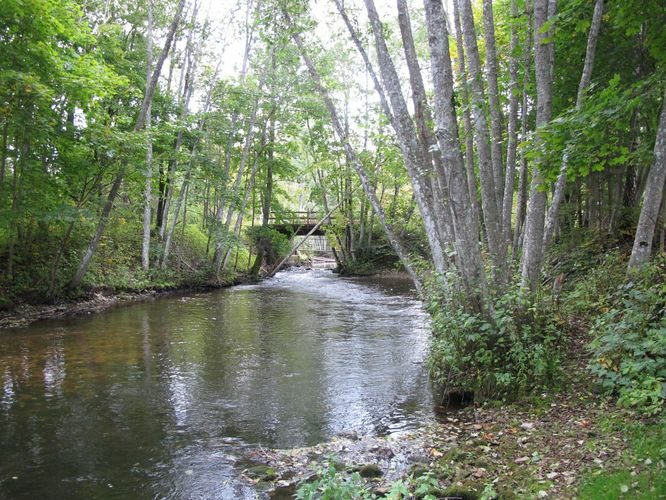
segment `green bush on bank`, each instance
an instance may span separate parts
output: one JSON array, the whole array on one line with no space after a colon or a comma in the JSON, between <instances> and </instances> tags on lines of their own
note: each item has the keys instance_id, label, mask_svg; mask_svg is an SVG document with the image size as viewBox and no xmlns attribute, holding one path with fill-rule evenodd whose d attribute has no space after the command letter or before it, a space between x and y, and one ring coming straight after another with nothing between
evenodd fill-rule
<instances>
[{"instance_id":1,"label":"green bush on bank","mask_svg":"<svg viewBox=\"0 0 666 500\"><path fill-rule=\"evenodd\" d=\"M618 403L624 406L635 408L649 416L662 412L666 396L666 258L661 256L632 276L630 280L620 285L608 298L608 305L603 307L593 326L594 339L592 343L593 357L590 368L604 389L619 396Z\"/></svg>"},{"instance_id":2,"label":"green bush on bank","mask_svg":"<svg viewBox=\"0 0 666 500\"><path fill-rule=\"evenodd\" d=\"M270 227L266 226L254 226L246 229L246 235L249 240L254 253L262 253L266 263L275 264L291 251L291 245L289 237Z\"/></svg>"},{"instance_id":3,"label":"green bush on bank","mask_svg":"<svg viewBox=\"0 0 666 500\"><path fill-rule=\"evenodd\" d=\"M304 482L299 486L295 498L299 500L371 500L383 498L391 500L398 500L412 498L417 498L425 500L434 500L438 498L449 498L445 494L439 481L432 472L426 472L421 475L412 475L393 482L386 491L378 492L372 490L372 483L366 482L358 472L348 473L339 471L331 464L328 468L319 468L316 473L316 479L309 482ZM495 497L482 494L481 499ZM452 499L457 495L451 495Z\"/></svg>"},{"instance_id":4,"label":"green bush on bank","mask_svg":"<svg viewBox=\"0 0 666 500\"><path fill-rule=\"evenodd\" d=\"M526 392L552 383L558 374L561 355L562 335L557 327L551 299L539 294L536 300L530 299L516 287L510 290L494 301L492 311L486 316L464 310L458 301L445 297L443 292L430 290L428 308L432 318L433 339L429 359L429 367L433 383L444 392L464 390L471 391L482 397L495 397Z\"/></svg>"}]
</instances>

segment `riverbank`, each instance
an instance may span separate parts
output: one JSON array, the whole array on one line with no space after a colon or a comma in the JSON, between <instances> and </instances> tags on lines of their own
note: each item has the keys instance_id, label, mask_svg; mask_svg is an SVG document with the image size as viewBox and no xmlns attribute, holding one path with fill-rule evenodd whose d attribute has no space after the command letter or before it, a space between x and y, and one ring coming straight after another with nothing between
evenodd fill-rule
<instances>
[{"instance_id":1,"label":"riverbank","mask_svg":"<svg viewBox=\"0 0 666 500\"><path fill-rule=\"evenodd\" d=\"M288 498L300 488L303 498L337 498L345 492L356 498L460 498L468 499L579 498L594 500L601 498L666 498L666 448L666 428L663 416L647 418L617 406L615 398L601 396L586 371L586 335L582 335L572 341L562 387L511 402L496 401L457 410L442 410L437 421L413 431L391 436L345 436L313 447L291 450L262 450L253 453L243 475L246 481L259 489L268 498ZM326 491L333 495L328 497L321 494Z\"/></svg>"},{"instance_id":2,"label":"riverbank","mask_svg":"<svg viewBox=\"0 0 666 500\"><path fill-rule=\"evenodd\" d=\"M92 288L76 296L59 300L55 303L18 303L13 307L0 312L0 329L23 327L40 320L48 320L77 317L100 312L114 308L194 291L212 290L252 282L252 278L244 272L226 276L218 281L210 280L205 282L189 283L184 282L173 286L157 286L134 290L119 290L108 287Z\"/></svg>"},{"instance_id":3,"label":"riverbank","mask_svg":"<svg viewBox=\"0 0 666 500\"><path fill-rule=\"evenodd\" d=\"M567 280L561 295L552 298L548 311L559 332L560 354L555 378L549 385L503 399L484 401L460 410L441 410L437 423L427 423L420 429L400 436L344 438L308 449L264 452L263 460L273 473L269 481L247 474L248 483L257 483L269 497L282 498L282 492L300 490L301 498L435 498L450 497L470 499L513 498L581 498L590 500L623 498L666 499L666 418L663 411L663 372L659 372L663 349L664 301L663 277L666 265L661 259L643 274L626 282L626 253L618 250L594 254L586 246L581 251L558 254L553 266Z\"/></svg>"}]
</instances>

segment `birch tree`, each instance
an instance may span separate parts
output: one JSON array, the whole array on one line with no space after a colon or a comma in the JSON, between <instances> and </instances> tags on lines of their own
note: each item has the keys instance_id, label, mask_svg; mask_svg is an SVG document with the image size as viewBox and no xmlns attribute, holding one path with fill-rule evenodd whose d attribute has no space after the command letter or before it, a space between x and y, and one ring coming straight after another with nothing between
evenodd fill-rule
<instances>
[{"instance_id":1,"label":"birch tree","mask_svg":"<svg viewBox=\"0 0 666 500\"><path fill-rule=\"evenodd\" d=\"M434 100L435 134L438 140L439 149L447 173L451 214L455 235L454 247L459 261L459 272L472 303L471 307L484 311L487 307L487 284L479 246L479 231L472 209L460 145L458 126L454 105L454 81L448 41L448 31L441 0L424 0L430 53L432 78L434 87Z\"/></svg>"},{"instance_id":2,"label":"birch tree","mask_svg":"<svg viewBox=\"0 0 666 500\"><path fill-rule=\"evenodd\" d=\"M519 98L518 81L519 57L517 53L519 40L518 25L518 9L517 0L511 0L510 9L512 22L511 27L509 74L509 103L507 133L507 147L504 188L502 203L502 226L504 243L508 246L512 244L511 233L512 224L511 220L514 196L515 172L518 137L518 102Z\"/></svg>"},{"instance_id":3,"label":"birch tree","mask_svg":"<svg viewBox=\"0 0 666 500\"><path fill-rule=\"evenodd\" d=\"M351 145L334 103L325 87L317 70L309 56L302 39L298 33L288 12L283 9L282 14L292 32L291 36L296 45L317 90L322 98L329 113L333 127L353 167L357 173L366 196L370 202L394 251L395 251L406 271L410 276L419 294L423 291L422 283L410 261L408 254L392 226L388 223L386 215L376 195L367 173Z\"/></svg>"},{"instance_id":4,"label":"birch tree","mask_svg":"<svg viewBox=\"0 0 666 500\"><path fill-rule=\"evenodd\" d=\"M523 286L534 292L540 283L543 258L544 221L546 208L547 194L543 187L545 180L543 160L542 158L534 164L525 224L524 244L521 265L521 274ZM536 120L537 134L535 140L539 141L539 128L544 126L551 120L552 94L551 55L550 44L547 40L548 33L543 28L548 18L548 0L535 0L534 5L535 67L536 87L537 93Z\"/></svg>"},{"instance_id":5,"label":"birch tree","mask_svg":"<svg viewBox=\"0 0 666 500\"><path fill-rule=\"evenodd\" d=\"M583 68L577 93L575 109L580 110L583 104L586 92L590 84L594 64L597 42L601 26L604 7L604 0L596 0L592 20L588 37ZM544 246L547 246L552 238L557 222L559 212L559 208L564 197L567 177L568 157L567 151L565 150L562 160L550 208L548 212L544 233Z\"/></svg>"},{"instance_id":6,"label":"birch tree","mask_svg":"<svg viewBox=\"0 0 666 500\"><path fill-rule=\"evenodd\" d=\"M152 188L152 171L153 149L152 139L150 135L151 125L151 115L152 103L150 103L147 110L145 127L147 139L145 175L144 200L143 227L142 252L142 267L146 272L149 268L150 264L149 256L150 252L151 214L151 208L152 198L151 194ZM148 85L150 80L152 70L153 48L152 32L153 26L153 0L148 0L147 35L146 78L146 85Z\"/></svg>"},{"instance_id":7,"label":"birch tree","mask_svg":"<svg viewBox=\"0 0 666 500\"><path fill-rule=\"evenodd\" d=\"M433 191L433 186L429 181L435 177L432 163L427 155L427 151L420 147L415 127L408 110L402 91L399 78L384 38L382 25L373 0L364 0L373 32L382 82L392 109L394 119L392 123L395 129L398 141L412 184L416 201L422 216L432 253L435 269L439 272L444 272L446 268L444 253L444 248L446 243L445 230L441 229L444 224L438 224L438 218L443 215L436 215L434 210L435 196L440 201L442 197Z\"/></svg>"},{"instance_id":8,"label":"birch tree","mask_svg":"<svg viewBox=\"0 0 666 500\"><path fill-rule=\"evenodd\" d=\"M486 49L485 68L488 90L488 101L491 126L491 156L496 197L499 212L500 222L502 224L502 205L504 186L502 155L502 116L500 104L500 94L498 82L498 70L497 53L495 39L495 27L492 0L483 0L483 17L485 48Z\"/></svg>"},{"instance_id":9,"label":"birch tree","mask_svg":"<svg viewBox=\"0 0 666 500\"><path fill-rule=\"evenodd\" d=\"M505 281L506 255L506 246L502 237L501 212L501 195L498 200L499 192L496 187L496 180L500 175L502 168L497 173L491 153L490 140L487 122L484 109L486 100L482 76L480 58L478 48L471 4L471 0L457 0L459 3L466 59L468 63L471 92L471 103L479 165L479 173L483 218L492 262L497 274L496 281L499 286ZM501 153L499 153L498 161L501 161Z\"/></svg>"},{"instance_id":10,"label":"birch tree","mask_svg":"<svg viewBox=\"0 0 666 500\"><path fill-rule=\"evenodd\" d=\"M655 230L663 197L664 186L666 179L666 94L665 92L654 149L654 159L648 175L647 183L642 207L628 268L631 271L648 261L651 255Z\"/></svg>"}]
</instances>

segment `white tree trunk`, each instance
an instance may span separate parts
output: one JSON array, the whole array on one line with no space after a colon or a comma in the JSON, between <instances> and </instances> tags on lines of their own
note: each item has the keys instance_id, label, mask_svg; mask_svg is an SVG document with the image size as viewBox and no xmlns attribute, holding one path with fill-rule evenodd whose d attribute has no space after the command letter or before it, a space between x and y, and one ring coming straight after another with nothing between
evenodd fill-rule
<instances>
[{"instance_id":1,"label":"white tree trunk","mask_svg":"<svg viewBox=\"0 0 666 500\"><path fill-rule=\"evenodd\" d=\"M543 257L543 249L544 223L547 193L542 188L545 179L542 169L541 160L537 160L534 167L526 218L521 269L522 285L535 293L540 282ZM548 0L535 0L534 7L535 59L535 70L537 94L536 124L537 130L535 140L539 141L539 128L544 126L550 121L551 115L552 93L551 54L550 43L545 43L548 33L541 30L548 18Z\"/></svg>"},{"instance_id":2,"label":"white tree trunk","mask_svg":"<svg viewBox=\"0 0 666 500\"><path fill-rule=\"evenodd\" d=\"M584 64L578 88L575 110L580 110L584 101L586 92L591 80L598 37L601 25L604 6L604 0L596 0L591 26L589 31ZM565 193L568 163L568 155L565 149L562 160L550 208L548 212L544 234L544 247L547 247L551 240L556 226L559 213L559 209Z\"/></svg>"},{"instance_id":3,"label":"white tree trunk","mask_svg":"<svg viewBox=\"0 0 666 500\"><path fill-rule=\"evenodd\" d=\"M509 91L510 95L509 106L507 137L508 141L505 174L504 190L502 204L502 226L504 241L507 247L512 243L511 235L513 199L514 195L515 175L516 157L518 138L517 122L518 118L518 102L519 98L518 81L519 59L517 53L519 40L517 23L513 22L511 29L509 75ZM518 18L518 9L517 0L511 0L511 16L514 20Z\"/></svg>"},{"instance_id":4,"label":"white tree trunk","mask_svg":"<svg viewBox=\"0 0 666 500\"><path fill-rule=\"evenodd\" d=\"M480 251L479 238L479 229L473 215L460 145L457 120L453 103L454 83L448 40L448 32L441 0L424 0L431 59L431 68L434 87L434 109L436 133L439 148L448 176L451 213L455 235L455 250L461 263L460 272L464 286L473 304L481 311L487 310L487 284Z\"/></svg>"},{"instance_id":5,"label":"white tree trunk","mask_svg":"<svg viewBox=\"0 0 666 500\"><path fill-rule=\"evenodd\" d=\"M390 243L413 282L419 294L423 292L422 284L414 268L410 262L407 252L392 227L387 221L386 215L376 195L369 178L363 166L351 145L342 124L339 119L336 108L315 67L308 55L300 35L296 32L295 27L288 13L283 9L283 16L292 31L292 38L297 46L314 84L321 96L330 114L333 127L360 179L364 191L380 221Z\"/></svg>"},{"instance_id":6,"label":"white tree trunk","mask_svg":"<svg viewBox=\"0 0 666 500\"><path fill-rule=\"evenodd\" d=\"M124 177L126 165L122 165L115 178L103 209L94 235L80 263L74 276L67 287L74 288L78 286L86 273L90 263L105 229L111 211ZM144 126L147 114L152 101L159 77L165 60L168 55L175 33L179 24L183 9L185 4L185 0L180 0L176 13L172 22L162 50L150 80L150 84L146 89L141 109L135 123L134 132L141 130Z\"/></svg>"},{"instance_id":7,"label":"white tree trunk","mask_svg":"<svg viewBox=\"0 0 666 500\"><path fill-rule=\"evenodd\" d=\"M425 156L417 138L417 134L401 89L400 80L388 50L383 34L383 28L374 4L374 0L365 0L366 9L372 26L382 81L387 92L389 101L393 110L394 118L393 123L404 160L411 179L416 201L422 216L436 271L443 273L447 268L443 251L446 239L437 223L438 214L434 212L433 201L435 195L429 180L433 175L433 166L429 157Z\"/></svg>"},{"instance_id":8,"label":"white tree trunk","mask_svg":"<svg viewBox=\"0 0 666 500\"><path fill-rule=\"evenodd\" d=\"M649 173L642 207L628 268L630 270L637 268L650 259L655 230L663 197L664 184L666 180L666 94L665 92L654 150L654 159Z\"/></svg>"},{"instance_id":9,"label":"white tree trunk","mask_svg":"<svg viewBox=\"0 0 666 500\"><path fill-rule=\"evenodd\" d=\"M466 68L463 35L460 20L459 10L456 2L453 2L454 18L454 23L456 34L456 44L458 53L456 68L457 75L462 91L462 101L463 127L465 139L465 164L470 200L475 220L480 224L480 209L478 205L474 158L474 134L470 110L470 102L467 71Z\"/></svg>"},{"instance_id":10,"label":"white tree trunk","mask_svg":"<svg viewBox=\"0 0 666 500\"><path fill-rule=\"evenodd\" d=\"M251 146L254 140L256 119L259 108L259 98L256 97L249 119L248 128L241 157L238 171L235 179L231 196L224 224L225 229L228 233L233 216L234 210L234 200L239 196L245 168L249 157ZM216 273L219 273L225 256L223 249L223 240L217 239L214 262ZM269 65L266 65L260 77L258 88L263 89L269 70Z\"/></svg>"},{"instance_id":11,"label":"white tree trunk","mask_svg":"<svg viewBox=\"0 0 666 500\"><path fill-rule=\"evenodd\" d=\"M481 67L471 4L471 0L458 0L460 4L460 11L465 49L469 70L469 78L471 82L471 105L476 134L476 141L479 164L479 172L483 217L488 243L488 247L495 272L496 282L499 285L503 284L506 274L506 245L502 237L502 227L500 214L502 198L497 198L498 193L495 182L496 173L491 154L490 140L484 107L486 101L483 85Z\"/></svg>"},{"instance_id":12,"label":"white tree trunk","mask_svg":"<svg viewBox=\"0 0 666 500\"><path fill-rule=\"evenodd\" d=\"M142 253L142 267L145 272L149 270L150 263L149 259L150 251L150 232L151 218L152 164L153 152L152 139L150 135L151 123L151 113L152 105L149 105L147 109L145 127L147 134L147 142L145 176L144 199L143 230ZM148 86L152 72L152 58L153 42L152 38L153 18L153 0L148 0L147 53L146 78L146 85Z\"/></svg>"},{"instance_id":13,"label":"white tree trunk","mask_svg":"<svg viewBox=\"0 0 666 500\"><path fill-rule=\"evenodd\" d=\"M499 96L497 55L495 41L495 33L492 0L483 0L484 37L486 48L485 68L488 85L488 98L490 110L491 128L491 157L493 168L493 174L495 186L496 198L500 212L500 220L502 224L502 205L504 189L502 150L502 117Z\"/></svg>"},{"instance_id":14,"label":"white tree trunk","mask_svg":"<svg viewBox=\"0 0 666 500\"><path fill-rule=\"evenodd\" d=\"M530 78L529 79L532 54L532 9L530 4L530 0L526 0L525 5L525 9L527 16L527 34L524 47L523 60L523 83L521 107L521 139L526 141L528 129L528 101ZM516 210L516 224L513 237L512 250L512 261L517 260L521 253L524 230L524 219L526 210L527 186L528 173L527 170L527 159L524 151L521 151L520 171L519 176L518 194Z\"/></svg>"}]
</instances>

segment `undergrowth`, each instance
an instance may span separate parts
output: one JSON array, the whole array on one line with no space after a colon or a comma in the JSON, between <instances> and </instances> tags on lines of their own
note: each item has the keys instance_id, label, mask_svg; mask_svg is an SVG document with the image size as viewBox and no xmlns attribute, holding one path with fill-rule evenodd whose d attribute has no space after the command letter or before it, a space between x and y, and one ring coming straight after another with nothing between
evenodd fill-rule
<instances>
[{"instance_id":1,"label":"undergrowth","mask_svg":"<svg viewBox=\"0 0 666 500\"><path fill-rule=\"evenodd\" d=\"M557 379L562 351L561 333L557 326L551 298L539 293L536 298L528 297L516 286L493 301L488 313L483 315L465 310L457 300L446 295L439 289L431 286L429 295L428 308L432 318L433 339L429 359L429 367L433 383L445 393L451 391L473 391L480 397L493 398L524 393L553 383Z\"/></svg>"},{"instance_id":2,"label":"undergrowth","mask_svg":"<svg viewBox=\"0 0 666 500\"><path fill-rule=\"evenodd\" d=\"M590 369L606 392L618 394L619 405L634 408L647 415L655 415L662 412L666 398L666 259L662 256L653 261L609 293L599 314L593 323L592 331L594 338L591 347L593 353Z\"/></svg>"}]
</instances>

